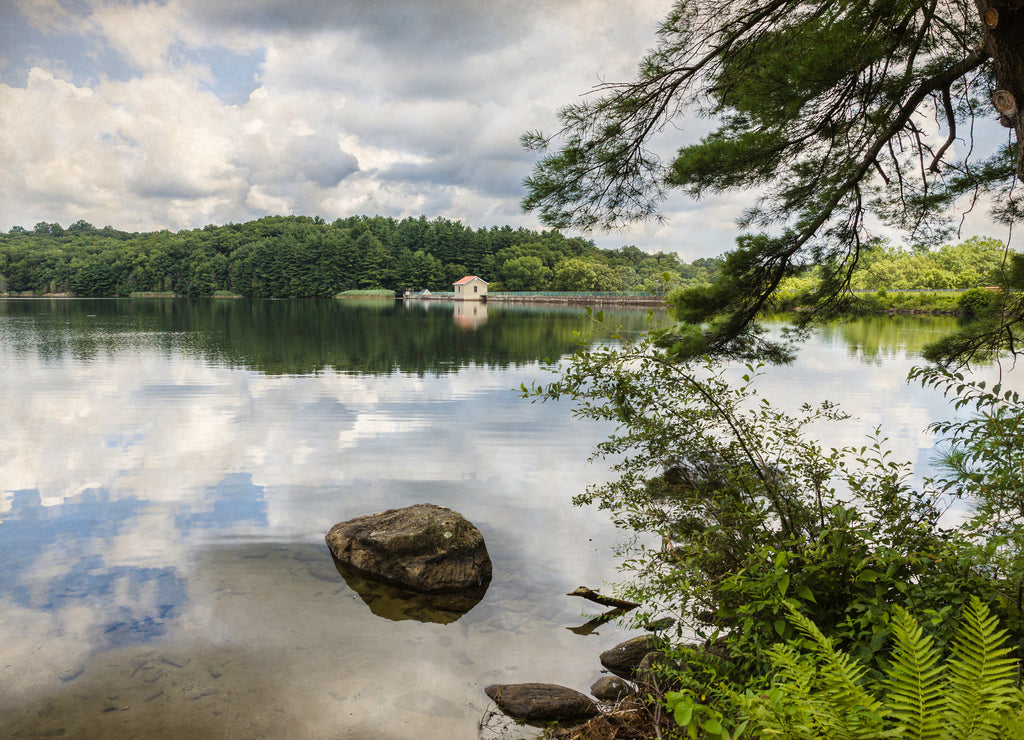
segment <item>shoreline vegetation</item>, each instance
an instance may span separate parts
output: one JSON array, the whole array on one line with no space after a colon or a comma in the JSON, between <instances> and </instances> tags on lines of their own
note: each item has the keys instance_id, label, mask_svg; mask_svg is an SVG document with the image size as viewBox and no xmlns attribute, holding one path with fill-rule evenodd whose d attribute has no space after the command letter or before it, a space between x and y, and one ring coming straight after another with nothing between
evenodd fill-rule
<instances>
[{"instance_id":1,"label":"shoreline vegetation","mask_svg":"<svg viewBox=\"0 0 1024 740\"><path fill-rule=\"evenodd\" d=\"M966 313L961 301L963 296L973 291L991 289L985 288L928 290L914 289L898 290L854 291L851 295L851 312L860 315L941 315L960 316ZM778 311L799 313L804 310L801 304L801 293L782 293L778 299Z\"/></svg>"},{"instance_id":2,"label":"shoreline vegetation","mask_svg":"<svg viewBox=\"0 0 1024 740\"><path fill-rule=\"evenodd\" d=\"M855 302L853 312L860 316L881 315L940 315L969 317L973 314L969 303L999 293L999 288L988 286L982 288L929 290L914 289L902 290L855 291L852 295ZM488 293L487 301L493 303L520 303L636 306L640 307L671 305L671 296L659 296L654 294L577 292L517 293ZM440 292L424 295L415 294L405 297L390 290L348 290L335 295L336 300L406 300L453 301L453 294ZM35 294L32 290L18 293L0 292L0 298L49 299L72 299L80 297L68 292ZM151 299L155 298L176 299L194 297L169 291L135 291L126 296L98 296L112 298ZM775 313L798 313L802 310L799 293L781 294ZM227 291L217 291L207 297L229 299L243 299L244 295Z\"/></svg>"},{"instance_id":3,"label":"shoreline vegetation","mask_svg":"<svg viewBox=\"0 0 1024 740\"><path fill-rule=\"evenodd\" d=\"M673 625L628 676L635 688L626 700L577 729L548 731L543 737L576 740L688 737L709 740L908 736L908 726L950 727L951 732L910 733L917 737L961 737L964 723L984 723L984 737L1024 738L1024 695L1018 687L1018 657L1011 648L1024 634L1020 477L1024 400L1017 392L939 368L914 368L907 379L939 392L968 417L927 427L938 437L939 475L916 484L913 463L896 460L880 426L864 445L827 448L813 436L819 424L842 424L850 416L829 400L792 414L778 409L756 390L760 367L747 364L747 374L733 382L715 361L674 362L649 334L613 347L581 350L553 370L555 381L521 388L523 397L538 400L572 399L577 418L618 421L615 431L595 448L594 459L613 459L616 477L573 498L576 505L597 505L638 536L621 550L623 579L613 592L641 605L627 620L635 629L670 619ZM946 523L942 515L954 500L972 501L971 511L959 522ZM959 294L963 309L999 292L976 289ZM645 546L639 535L660 538L661 548Z\"/></svg>"}]
</instances>

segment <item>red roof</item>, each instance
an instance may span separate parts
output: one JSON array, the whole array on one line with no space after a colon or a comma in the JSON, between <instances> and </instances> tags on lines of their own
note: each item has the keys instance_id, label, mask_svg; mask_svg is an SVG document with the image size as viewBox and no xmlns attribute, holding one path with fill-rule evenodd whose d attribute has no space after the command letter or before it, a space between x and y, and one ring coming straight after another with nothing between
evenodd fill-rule
<instances>
[{"instance_id":1,"label":"red roof","mask_svg":"<svg viewBox=\"0 0 1024 740\"><path fill-rule=\"evenodd\" d=\"M453 284L457 285L461 285L466 284L474 280L479 280L487 285L487 281L474 275L473 275L462 278Z\"/></svg>"}]
</instances>

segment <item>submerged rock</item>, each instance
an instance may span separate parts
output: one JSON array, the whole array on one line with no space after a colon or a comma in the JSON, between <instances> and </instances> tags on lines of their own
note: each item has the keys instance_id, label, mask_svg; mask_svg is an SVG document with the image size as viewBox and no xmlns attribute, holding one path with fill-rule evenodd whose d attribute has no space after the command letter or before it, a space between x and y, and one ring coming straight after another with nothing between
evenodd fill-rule
<instances>
[{"instance_id":1,"label":"submerged rock","mask_svg":"<svg viewBox=\"0 0 1024 740\"><path fill-rule=\"evenodd\" d=\"M497 684L486 687L485 692L505 714L516 719L533 722L581 720L595 716L599 713L597 706L589 697L577 691L559 685L540 683L524 683L522 684Z\"/></svg>"},{"instance_id":2,"label":"submerged rock","mask_svg":"<svg viewBox=\"0 0 1024 740\"><path fill-rule=\"evenodd\" d=\"M452 593L432 594L418 592L390 583L362 576L356 571L335 560L335 566L347 585L367 606L374 615L393 621L413 620L422 622L447 624L456 621L475 607L482 599L486 592L486 586Z\"/></svg>"},{"instance_id":3,"label":"submerged rock","mask_svg":"<svg viewBox=\"0 0 1024 740\"><path fill-rule=\"evenodd\" d=\"M482 534L475 526L459 514L449 509L431 504L421 504L401 509L395 509L338 523L326 535L327 544L337 562L364 576L396 584L421 593L438 594L485 589L491 580L492 567Z\"/></svg>"}]
</instances>

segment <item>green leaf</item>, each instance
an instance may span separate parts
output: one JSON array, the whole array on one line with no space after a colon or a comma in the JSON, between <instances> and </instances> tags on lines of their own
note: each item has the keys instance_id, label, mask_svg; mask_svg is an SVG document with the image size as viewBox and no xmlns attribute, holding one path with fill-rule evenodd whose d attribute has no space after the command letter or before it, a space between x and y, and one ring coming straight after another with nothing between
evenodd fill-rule
<instances>
[{"instance_id":1,"label":"green leaf","mask_svg":"<svg viewBox=\"0 0 1024 740\"><path fill-rule=\"evenodd\" d=\"M688 701L682 701L675 706L674 713L674 718L677 724L682 727L685 727L690 724L693 713L693 706L692 699Z\"/></svg>"},{"instance_id":2,"label":"green leaf","mask_svg":"<svg viewBox=\"0 0 1024 740\"><path fill-rule=\"evenodd\" d=\"M790 576L788 574L784 574L777 582L777 587L780 593L780 595L785 596L786 592L787 592L790 580Z\"/></svg>"},{"instance_id":3,"label":"green leaf","mask_svg":"<svg viewBox=\"0 0 1024 740\"><path fill-rule=\"evenodd\" d=\"M720 735L723 733L724 729L718 720L711 718L701 723L701 728L707 733L715 735L715 734Z\"/></svg>"},{"instance_id":4,"label":"green leaf","mask_svg":"<svg viewBox=\"0 0 1024 740\"><path fill-rule=\"evenodd\" d=\"M796 594L806 601L816 603L816 600L812 591L805 585L800 584L795 587Z\"/></svg>"}]
</instances>

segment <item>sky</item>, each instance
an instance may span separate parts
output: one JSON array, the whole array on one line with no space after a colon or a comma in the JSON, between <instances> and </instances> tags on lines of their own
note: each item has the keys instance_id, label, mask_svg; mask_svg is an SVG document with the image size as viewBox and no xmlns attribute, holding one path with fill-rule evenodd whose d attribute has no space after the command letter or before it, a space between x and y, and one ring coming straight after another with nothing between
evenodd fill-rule
<instances>
[{"instance_id":1,"label":"sky","mask_svg":"<svg viewBox=\"0 0 1024 740\"><path fill-rule=\"evenodd\" d=\"M522 185L538 156L518 144L523 132L555 130L557 110L602 82L631 79L671 0L361 0L167 0L163 2L104 0L0 0L0 230L55 221L65 226L80 220L130 231L177 230L292 213L333 219L357 215L445 217L475 228L505 225L543 228L536 216L521 211ZM648 222L622 231L579 234L608 249L633 244L646 251L678 252L684 260L721 254L734 246L736 219L753 195L739 193L693 201L676 194L663 205L664 223ZM988 232L981 216L975 213L965 236ZM695 140L703 132L698 125L685 134Z\"/></svg>"}]
</instances>

